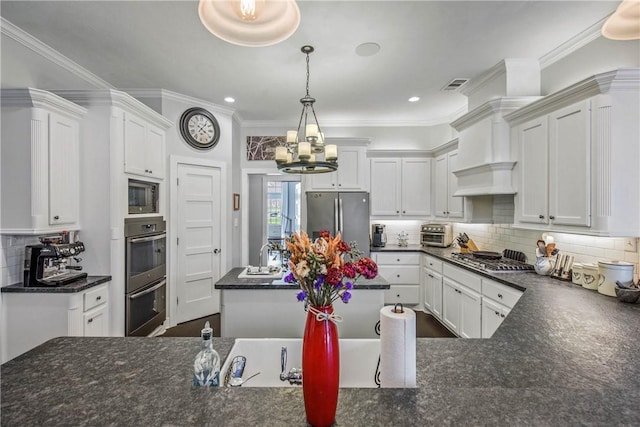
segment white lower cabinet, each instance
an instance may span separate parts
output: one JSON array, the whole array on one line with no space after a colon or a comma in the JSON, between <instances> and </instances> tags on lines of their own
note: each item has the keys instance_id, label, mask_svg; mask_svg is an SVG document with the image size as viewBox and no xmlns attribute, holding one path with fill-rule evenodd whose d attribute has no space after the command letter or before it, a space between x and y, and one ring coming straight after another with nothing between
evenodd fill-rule
<instances>
[{"instance_id":1,"label":"white lower cabinet","mask_svg":"<svg viewBox=\"0 0 640 427\"><path fill-rule=\"evenodd\" d=\"M426 309L430 311L432 315L438 319L442 319L443 284L442 267L442 261L439 261L432 257L425 255L423 257L423 278L424 300L423 302Z\"/></svg>"},{"instance_id":2,"label":"white lower cabinet","mask_svg":"<svg viewBox=\"0 0 640 427\"><path fill-rule=\"evenodd\" d=\"M483 278L482 281L482 338L490 338L513 308L521 296L523 292L496 282L492 280Z\"/></svg>"},{"instance_id":3,"label":"white lower cabinet","mask_svg":"<svg viewBox=\"0 0 640 427\"><path fill-rule=\"evenodd\" d=\"M482 286L480 277L463 269L447 264L443 265L443 321L445 325L460 337L469 338L481 338L482 305Z\"/></svg>"},{"instance_id":4,"label":"white lower cabinet","mask_svg":"<svg viewBox=\"0 0 640 427\"><path fill-rule=\"evenodd\" d=\"M108 282L82 292L72 293L18 293L6 292L2 294L3 316L2 345L2 363L14 358L53 338L64 336L109 336L109 319Z\"/></svg>"},{"instance_id":5,"label":"white lower cabinet","mask_svg":"<svg viewBox=\"0 0 640 427\"><path fill-rule=\"evenodd\" d=\"M384 291L384 304L392 304L401 303L407 305L416 305L420 304L420 255L416 253L390 252L375 253L374 257L378 267L378 273L390 283L390 289Z\"/></svg>"}]
</instances>

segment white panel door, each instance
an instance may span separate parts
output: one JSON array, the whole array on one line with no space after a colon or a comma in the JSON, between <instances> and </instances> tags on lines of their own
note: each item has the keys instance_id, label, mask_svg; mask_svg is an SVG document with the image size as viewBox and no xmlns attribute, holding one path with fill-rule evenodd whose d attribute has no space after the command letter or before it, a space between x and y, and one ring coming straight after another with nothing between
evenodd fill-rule
<instances>
[{"instance_id":1,"label":"white panel door","mask_svg":"<svg viewBox=\"0 0 640 427\"><path fill-rule=\"evenodd\" d=\"M145 143L146 137L146 123L141 119L133 115L126 113L124 121L125 172L139 175L148 176L148 168L146 165L146 147Z\"/></svg>"},{"instance_id":2,"label":"white panel door","mask_svg":"<svg viewBox=\"0 0 640 427\"><path fill-rule=\"evenodd\" d=\"M460 298L460 317L458 335L464 338L481 338L482 333L481 328L482 311L481 300L481 295L471 290L461 286L459 290Z\"/></svg>"},{"instance_id":3,"label":"white panel door","mask_svg":"<svg viewBox=\"0 0 640 427\"><path fill-rule=\"evenodd\" d=\"M72 224L78 222L79 178L79 154L77 122L59 115L51 113L49 119L49 224L53 225L60 224Z\"/></svg>"},{"instance_id":4,"label":"white panel door","mask_svg":"<svg viewBox=\"0 0 640 427\"><path fill-rule=\"evenodd\" d=\"M370 199L371 215L397 216L400 214L401 180L401 163L400 159L393 159L377 158L371 160L371 195Z\"/></svg>"},{"instance_id":5,"label":"white panel door","mask_svg":"<svg viewBox=\"0 0 640 427\"><path fill-rule=\"evenodd\" d=\"M177 324L216 313L220 311L220 294L213 286L221 276L221 213L220 209L221 191L221 172L220 168L183 164L178 164L178 197L177 216L178 232L176 290L178 299L177 312Z\"/></svg>"},{"instance_id":6,"label":"white panel door","mask_svg":"<svg viewBox=\"0 0 640 427\"><path fill-rule=\"evenodd\" d=\"M437 217L448 217L448 203L449 191L448 187L449 183L448 172L448 157L446 153L445 155L440 156L435 159L435 167L434 204L434 215Z\"/></svg>"},{"instance_id":7,"label":"white panel door","mask_svg":"<svg viewBox=\"0 0 640 427\"><path fill-rule=\"evenodd\" d=\"M547 118L543 117L526 123L519 128L518 133L520 148L520 186L517 197L517 219L521 222L544 224L548 223L547 215L548 211L548 131Z\"/></svg>"},{"instance_id":8,"label":"white panel door","mask_svg":"<svg viewBox=\"0 0 640 427\"><path fill-rule=\"evenodd\" d=\"M402 215L428 216L431 212L431 159L402 159Z\"/></svg>"},{"instance_id":9,"label":"white panel door","mask_svg":"<svg viewBox=\"0 0 640 427\"><path fill-rule=\"evenodd\" d=\"M590 226L590 197L591 193L590 178L591 152L590 135L590 106L589 101L583 101L555 112L549 115L549 186L549 219L553 225L567 225Z\"/></svg>"},{"instance_id":10,"label":"white panel door","mask_svg":"<svg viewBox=\"0 0 640 427\"><path fill-rule=\"evenodd\" d=\"M442 299L443 303L442 310L442 321L454 332L459 334L459 326L461 305L460 301L461 297L461 292L456 284L445 277L443 280L443 292Z\"/></svg>"},{"instance_id":11,"label":"white panel door","mask_svg":"<svg viewBox=\"0 0 640 427\"><path fill-rule=\"evenodd\" d=\"M454 151L447 154L447 160L448 187L447 200L448 209L447 210L449 218L464 218L464 197L454 197L453 195L458 189L458 177L452 172L458 169L457 168L458 151Z\"/></svg>"}]
</instances>

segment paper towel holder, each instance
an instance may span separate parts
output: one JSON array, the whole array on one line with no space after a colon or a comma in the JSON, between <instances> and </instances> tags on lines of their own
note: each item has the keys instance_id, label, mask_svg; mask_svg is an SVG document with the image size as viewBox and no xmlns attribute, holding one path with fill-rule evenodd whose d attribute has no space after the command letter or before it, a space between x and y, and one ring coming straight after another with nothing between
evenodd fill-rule
<instances>
[{"instance_id":1,"label":"paper towel holder","mask_svg":"<svg viewBox=\"0 0 640 427\"><path fill-rule=\"evenodd\" d=\"M403 303L396 303L393 310L393 313L404 313ZM400 308L398 311L398 306L400 306Z\"/></svg>"}]
</instances>

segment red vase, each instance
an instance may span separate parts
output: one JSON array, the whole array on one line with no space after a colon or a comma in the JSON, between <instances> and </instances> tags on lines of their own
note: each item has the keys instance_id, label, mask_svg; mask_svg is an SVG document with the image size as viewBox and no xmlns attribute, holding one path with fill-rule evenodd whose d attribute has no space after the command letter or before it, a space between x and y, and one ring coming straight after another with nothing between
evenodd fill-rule
<instances>
[{"instance_id":1,"label":"red vase","mask_svg":"<svg viewBox=\"0 0 640 427\"><path fill-rule=\"evenodd\" d=\"M336 324L328 319L318 320L315 313L308 311L304 333L302 354L303 392L306 415L308 423L315 427L321 427L330 426L334 423L338 397L340 362L338 334ZM314 309L322 313L333 314L333 306L314 307Z\"/></svg>"}]
</instances>

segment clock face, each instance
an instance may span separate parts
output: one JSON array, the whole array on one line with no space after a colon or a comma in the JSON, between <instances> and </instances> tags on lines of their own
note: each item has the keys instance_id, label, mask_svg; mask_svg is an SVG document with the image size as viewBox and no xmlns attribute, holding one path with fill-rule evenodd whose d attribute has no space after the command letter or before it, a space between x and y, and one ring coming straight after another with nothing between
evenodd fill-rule
<instances>
[{"instance_id":1,"label":"clock face","mask_svg":"<svg viewBox=\"0 0 640 427\"><path fill-rule=\"evenodd\" d=\"M202 108L195 107L187 110L182 114L180 121L180 130L183 137L188 144L197 149L204 150L211 149L217 144L220 134L218 122L210 112Z\"/></svg>"}]
</instances>

